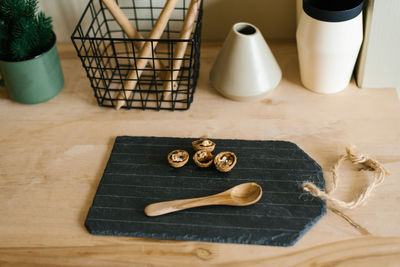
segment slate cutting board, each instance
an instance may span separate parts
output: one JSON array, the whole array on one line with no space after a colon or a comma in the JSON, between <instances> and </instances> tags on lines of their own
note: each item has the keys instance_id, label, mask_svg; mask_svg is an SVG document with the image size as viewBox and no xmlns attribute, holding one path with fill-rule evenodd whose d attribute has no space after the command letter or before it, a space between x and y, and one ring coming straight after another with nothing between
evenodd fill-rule
<instances>
[{"instance_id":1,"label":"slate cutting board","mask_svg":"<svg viewBox=\"0 0 400 267\"><path fill-rule=\"evenodd\" d=\"M294 143L280 141L212 140L216 143L215 154L222 151L232 151L238 156L238 163L230 173L221 173L212 167L205 169L197 167L191 159L183 168L175 169L169 166L166 157L169 152L176 149L186 149L192 158L193 150L190 143L196 139L182 138L134 137L117 137L110 157L84 225L90 233L98 235L110 235L165 239L284 246L293 245L303 235L327 212L325 202L302 191L300 187L303 181L313 181L319 188L324 188L323 174L320 166ZM214 194L244 182L256 182L263 187L263 195L260 201L252 206L242 207L217 206L196 208L156 217L147 217L143 211L146 205L156 202L169 200L198 197Z\"/></svg>"}]
</instances>

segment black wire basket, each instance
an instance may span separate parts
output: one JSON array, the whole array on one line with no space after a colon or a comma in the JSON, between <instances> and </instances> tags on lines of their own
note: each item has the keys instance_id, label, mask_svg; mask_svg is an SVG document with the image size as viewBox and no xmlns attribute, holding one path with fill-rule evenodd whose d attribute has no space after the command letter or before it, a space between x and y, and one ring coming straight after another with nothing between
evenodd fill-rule
<instances>
[{"instance_id":1,"label":"black wire basket","mask_svg":"<svg viewBox=\"0 0 400 267\"><path fill-rule=\"evenodd\" d=\"M86 71L99 106L115 107L118 101L124 100L123 108L132 109L177 110L186 110L190 108L197 83L199 72L199 68L202 16L202 4L199 9L198 16L189 39L180 41L179 36L190 0L179 0L177 5L160 39L147 39L164 5L166 0L115 0L131 22L144 37L144 39L129 39L104 5L101 0L90 0L71 37L72 41ZM148 63L144 69L137 69L136 62L141 59L139 55L138 42L150 42L152 51L151 57L147 59ZM187 42L187 48L185 54L182 58L173 58L174 50L180 42ZM126 88L126 81L129 73L142 71L142 75L137 75L134 80L136 85L132 88ZM182 60L181 69L171 69L175 60ZM175 70L180 73L173 81L172 74ZM161 68L156 62L160 62L165 67ZM166 82L172 86L165 87Z\"/></svg>"}]
</instances>

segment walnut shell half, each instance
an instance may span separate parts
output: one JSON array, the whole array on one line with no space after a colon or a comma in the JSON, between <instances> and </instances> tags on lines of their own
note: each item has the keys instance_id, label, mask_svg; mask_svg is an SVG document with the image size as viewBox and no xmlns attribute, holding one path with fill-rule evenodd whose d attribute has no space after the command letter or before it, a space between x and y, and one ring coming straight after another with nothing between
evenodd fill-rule
<instances>
[{"instance_id":1,"label":"walnut shell half","mask_svg":"<svg viewBox=\"0 0 400 267\"><path fill-rule=\"evenodd\" d=\"M232 152L222 152L217 155L216 155L214 159L214 163L216 167L217 170L221 172L229 172L235 166L237 162L237 158L235 154Z\"/></svg>"},{"instance_id":2,"label":"walnut shell half","mask_svg":"<svg viewBox=\"0 0 400 267\"><path fill-rule=\"evenodd\" d=\"M175 151L171 151L168 155L168 161L171 166L175 168L179 168L182 167L188 162L189 156L188 152L187 152L184 150L173 150Z\"/></svg>"},{"instance_id":3,"label":"walnut shell half","mask_svg":"<svg viewBox=\"0 0 400 267\"><path fill-rule=\"evenodd\" d=\"M215 143L212 141L208 139L200 139L192 142L192 146L195 151L204 150L210 152L212 152L213 151L215 147Z\"/></svg>"},{"instance_id":4,"label":"walnut shell half","mask_svg":"<svg viewBox=\"0 0 400 267\"><path fill-rule=\"evenodd\" d=\"M214 156L211 152L204 150L199 150L194 154L193 159L196 165L203 168L210 167L213 162Z\"/></svg>"}]
</instances>

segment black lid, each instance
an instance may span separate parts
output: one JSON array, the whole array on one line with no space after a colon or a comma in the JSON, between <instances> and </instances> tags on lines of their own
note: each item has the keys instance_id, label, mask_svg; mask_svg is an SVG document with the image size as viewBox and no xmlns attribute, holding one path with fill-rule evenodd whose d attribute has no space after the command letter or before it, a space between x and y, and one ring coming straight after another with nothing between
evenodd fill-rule
<instances>
[{"instance_id":1,"label":"black lid","mask_svg":"<svg viewBox=\"0 0 400 267\"><path fill-rule=\"evenodd\" d=\"M363 6L364 0L303 0L303 9L305 13L314 18L318 20L330 22L340 22L350 20L356 17L361 13Z\"/></svg>"}]
</instances>

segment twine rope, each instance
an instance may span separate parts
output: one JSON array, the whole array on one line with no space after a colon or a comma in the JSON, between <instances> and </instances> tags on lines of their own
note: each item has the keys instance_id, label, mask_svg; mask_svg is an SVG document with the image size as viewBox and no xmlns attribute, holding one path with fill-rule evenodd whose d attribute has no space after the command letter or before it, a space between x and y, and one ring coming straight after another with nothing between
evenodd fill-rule
<instances>
[{"instance_id":1,"label":"twine rope","mask_svg":"<svg viewBox=\"0 0 400 267\"><path fill-rule=\"evenodd\" d=\"M367 200L376 187L383 183L385 178L389 174L382 164L376 160L365 155L361 154L356 154L354 151L354 147L346 147L346 154L340 156L338 160L334 166L332 170L333 177L332 182L332 187L325 192L319 189L314 183L310 182L306 182L302 184L303 190L310 193L314 196L324 199L334 206L343 208L352 209L356 208ZM348 202L340 200L331 196L336 190L338 185L339 179L338 171L341 163L346 160L350 160L354 164L359 164L363 165L363 168L359 170L366 170L375 172L374 178L372 182L365 188L360 189L359 194L357 198L353 200Z\"/></svg>"}]
</instances>

